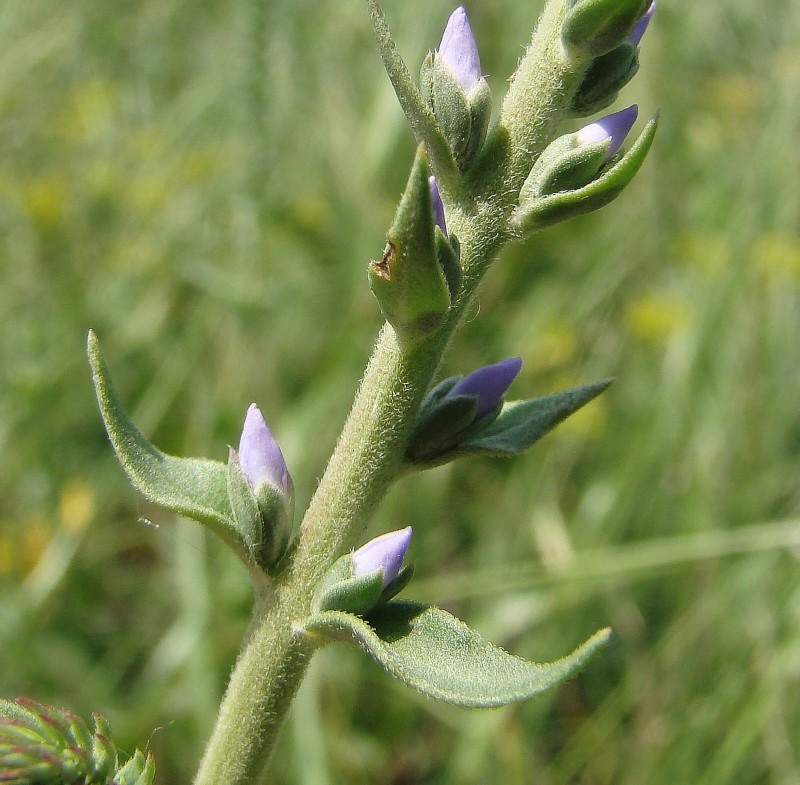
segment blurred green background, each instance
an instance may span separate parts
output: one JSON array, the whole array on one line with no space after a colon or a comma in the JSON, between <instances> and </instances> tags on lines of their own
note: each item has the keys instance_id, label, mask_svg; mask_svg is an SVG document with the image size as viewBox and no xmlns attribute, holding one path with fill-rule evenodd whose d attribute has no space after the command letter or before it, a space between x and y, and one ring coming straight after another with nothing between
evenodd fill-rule
<instances>
[{"instance_id":1,"label":"blurred green background","mask_svg":"<svg viewBox=\"0 0 800 785\"><path fill-rule=\"evenodd\" d=\"M510 248L486 281L479 307L456 341L442 373L461 373L509 355L523 355L524 369L511 392L521 398L614 374L612 389L519 460L471 459L398 483L377 516L372 532L413 524L417 578L407 594L442 604L507 649L534 660L561 656L602 625L614 626L615 640L576 681L523 705L484 713L437 705L387 678L356 651L330 647L315 660L278 749L270 782L276 785L502 783L506 785L800 783L800 432L798 343L800 260L800 5L793 0L674 3L663 0L643 42L641 70L616 107L637 101L644 116L663 110L659 136L641 174L615 204ZM89 326L97 331L124 402L143 431L166 452L224 458L251 401L258 401L284 450L303 506L313 491L346 413L381 318L366 285L365 264L379 252L411 159L414 143L382 70L360 0L137 0L133 2L5 0L0 8L0 456L0 695L23 695L109 717L124 750L149 744L158 757L158 783L189 783L247 620L248 580L233 558L195 526L154 510L129 489L111 454L95 408L83 346ZM474 0L467 6L497 102L537 16L539 3ZM386 0L385 8L400 48L411 65L437 44L452 6L438 0Z\"/></svg>"}]
</instances>

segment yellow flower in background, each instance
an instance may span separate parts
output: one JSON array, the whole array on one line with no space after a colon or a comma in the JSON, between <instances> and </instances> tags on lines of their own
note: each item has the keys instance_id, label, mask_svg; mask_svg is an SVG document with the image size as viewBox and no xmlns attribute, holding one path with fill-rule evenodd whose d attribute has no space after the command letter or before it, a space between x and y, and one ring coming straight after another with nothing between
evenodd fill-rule
<instances>
[{"instance_id":1,"label":"yellow flower in background","mask_svg":"<svg viewBox=\"0 0 800 785\"><path fill-rule=\"evenodd\" d=\"M575 359L578 348L578 338L574 327L563 321L554 321L530 337L530 349L524 353L523 357L526 374L534 377L541 372L565 366Z\"/></svg>"},{"instance_id":2,"label":"yellow flower in background","mask_svg":"<svg viewBox=\"0 0 800 785\"><path fill-rule=\"evenodd\" d=\"M91 487L84 481L80 479L73 479L64 483L59 496L57 509L59 525L66 531L73 534L79 534L84 531L90 522L95 510L94 495Z\"/></svg>"},{"instance_id":3,"label":"yellow flower in background","mask_svg":"<svg viewBox=\"0 0 800 785\"><path fill-rule=\"evenodd\" d=\"M19 560L20 570L25 576L34 569L46 550L51 540L51 531L45 520L37 516L32 516L25 520L22 527Z\"/></svg>"},{"instance_id":4,"label":"yellow flower in background","mask_svg":"<svg viewBox=\"0 0 800 785\"><path fill-rule=\"evenodd\" d=\"M25 208L34 226L41 232L47 232L56 229L63 221L65 211L69 196L67 184L63 175L58 172L44 175L33 177L23 184L21 196Z\"/></svg>"},{"instance_id":5,"label":"yellow flower in background","mask_svg":"<svg viewBox=\"0 0 800 785\"><path fill-rule=\"evenodd\" d=\"M719 275L729 268L731 261L731 253L726 239L723 235L698 233L685 233L676 237L671 246L671 255L679 263L713 276Z\"/></svg>"},{"instance_id":6,"label":"yellow flower in background","mask_svg":"<svg viewBox=\"0 0 800 785\"><path fill-rule=\"evenodd\" d=\"M692 321L692 310L686 301L672 294L665 292L651 292L631 301L626 307L624 313L624 325L628 332L637 339L654 343L666 343L674 334L685 329Z\"/></svg>"},{"instance_id":7,"label":"yellow flower in background","mask_svg":"<svg viewBox=\"0 0 800 785\"><path fill-rule=\"evenodd\" d=\"M0 534L0 577L9 574L13 569L15 562L16 550L15 543L11 536L4 534Z\"/></svg>"},{"instance_id":8,"label":"yellow flower in background","mask_svg":"<svg viewBox=\"0 0 800 785\"><path fill-rule=\"evenodd\" d=\"M62 139L73 142L88 142L97 141L110 131L117 115L119 103L119 89L117 84L111 80L91 79L77 84L67 98L66 107L57 120L56 131Z\"/></svg>"},{"instance_id":9,"label":"yellow flower in background","mask_svg":"<svg viewBox=\"0 0 800 785\"><path fill-rule=\"evenodd\" d=\"M796 281L800 276L800 238L788 234L773 233L763 235L754 242L751 253L755 269L764 277L792 281Z\"/></svg>"}]
</instances>

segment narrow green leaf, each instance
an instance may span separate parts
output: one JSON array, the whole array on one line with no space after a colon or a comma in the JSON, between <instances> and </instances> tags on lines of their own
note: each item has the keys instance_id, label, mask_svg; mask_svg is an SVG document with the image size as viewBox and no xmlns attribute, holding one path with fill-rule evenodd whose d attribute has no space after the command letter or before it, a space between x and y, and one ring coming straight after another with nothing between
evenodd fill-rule
<instances>
[{"instance_id":1,"label":"narrow green leaf","mask_svg":"<svg viewBox=\"0 0 800 785\"><path fill-rule=\"evenodd\" d=\"M338 641L358 645L384 667L389 673L427 696L465 707L496 707L529 698L548 689L573 676L609 638L610 630L601 630L568 656L551 663L532 663L512 655L487 641L465 624L442 609L419 603L397 601L385 605L365 619L342 612L326 612L315 615L305 625L307 631L330 641Z\"/></svg>"},{"instance_id":2,"label":"narrow green leaf","mask_svg":"<svg viewBox=\"0 0 800 785\"><path fill-rule=\"evenodd\" d=\"M501 457L521 454L569 416L599 395L609 387L613 380L608 379L602 381L523 401L506 402L495 421L478 434L462 442L454 451L458 454L471 454L478 453Z\"/></svg>"},{"instance_id":3,"label":"narrow green leaf","mask_svg":"<svg viewBox=\"0 0 800 785\"><path fill-rule=\"evenodd\" d=\"M384 66L403 110L418 142L425 145L430 165L440 186L445 192L454 193L458 190L460 177L458 169L449 146L443 135L433 114L425 104L391 36L385 16L377 0L367 0L371 24L377 41Z\"/></svg>"},{"instance_id":4,"label":"narrow green leaf","mask_svg":"<svg viewBox=\"0 0 800 785\"><path fill-rule=\"evenodd\" d=\"M228 544L247 565L247 550L242 536L237 530L228 499L226 466L221 462L197 458L182 458L166 455L149 443L125 413L110 379L108 369L95 334L90 332L88 338L88 351L98 403L110 440L120 462L131 482L147 499L158 505L204 524Z\"/></svg>"}]
</instances>

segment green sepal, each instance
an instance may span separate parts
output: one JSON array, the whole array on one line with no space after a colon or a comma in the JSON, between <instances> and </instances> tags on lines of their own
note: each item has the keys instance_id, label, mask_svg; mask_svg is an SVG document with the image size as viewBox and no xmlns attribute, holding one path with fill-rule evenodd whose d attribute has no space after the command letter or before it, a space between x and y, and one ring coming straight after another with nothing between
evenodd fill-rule
<instances>
[{"instance_id":1,"label":"green sepal","mask_svg":"<svg viewBox=\"0 0 800 785\"><path fill-rule=\"evenodd\" d=\"M477 396L458 395L443 399L435 407L431 407L416 423L409 440L405 456L406 461L412 463L428 462L457 444L460 436L473 424L478 404Z\"/></svg>"},{"instance_id":2,"label":"green sepal","mask_svg":"<svg viewBox=\"0 0 800 785\"><path fill-rule=\"evenodd\" d=\"M362 615L387 602L399 593L406 586L413 576L414 569L413 565L407 565L401 569L397 576L384 588L382 571L378 570L359 576L352 576L352 552L339 558L316 587L312 602L312 613L317 614L329 611L339 611L351 614Z\"/></svg>"},{"instance_id":3,"label":"green sepal","mask_svg":"<svg viewBox=\"0 0 800 785\"><path fill-rule=\"evenodd\" d=\"M244 534L238 530L228 496L228 471L222 462L198 458L181 458L165 454L149 443L125 413L113 385L96 336L91 330L88 337L88 351L99 408L109 437L118 459L133 486L150 501L164 508L195 520L205 525L225 542L247 566L250 552Z\"/></svg>"},{"instance_id":4,"label":"green sepal","mask_svg":"<svg viewBox=\"0 0 800 785\"><path fill-rule=\"evenodd\" d=\"M348 553L338 559L316 587L312 603L312 612L317 613L334 610L355 614L362 614L376 605L383 589L383 577L380 570L356 577L352 577L352 554Z\"/></svg>"},{"instance_id":5,"label":"green sepal","mask_svg":"<svg viewBox=\"0 0 800 785\"><path fill-rule=\"evenodd\" d=\"M445 64L437 53L429 52L422 64L420 79L420 91L423 99L435 117L442 134L447 142L459 167L463 170L463 155L469 145L472 125L472 116L467 96L452 70Z\"/></svg>"},{"instance_id":6,"label":"green sepal","mask_svg":"<svg viewBox=\"0 0 800 785\"><path fill-rule=\"evenodd\" d=\"M593 60L585 73L576 93L573 97L570 106L570 115L574 117L584 117L598 112L606 108L615 101L620 91L635 75L639 68L638 48L627 42L624 43L607 53Z\"/></svg>"},{"instance_id":7,"label":"green sepal","mask_svg":"<svg viewBox=\"0 0 800 785\"><path fill-rule=\"evenodd\" d=\"M422 64L420 75L420 92L423 101L434 116L459 168L463 172L467 171L481 149L486 138L492 111L492 98L491 89L484 78L480 78L467 93L463 89L451 68L445 63L437 52L429 52Z\"/></svg>"},{"instance_id":8,"label":"green sepal","mask_svg":"<svg viewBox=\"0 0 800 785\"><path fill-rule=\"evenodd\" d=\"M481 77L472 88L467 95L470 113L471 123L469 141L458 163L463 171L469 169L481 150L486 139L491 118L493 105L491 89L485 78Z\"/></svg>"},{"instance_id":9,"label":"green sepal","mask_svg":"<svg viewBox=\"0 0 800 785\"><path fill-rule=\"evenodd\" d=\"M569 53L573 56L599 57L623 43L636 23L646 11L650 0L577 0L568 10L561 29L562 42Z\"/></svg>"},{"instance_id":10,"label":"green sepal","mask_svg":"<svg viewBox=\"0 0 800 785\"><path fill-rule=\"evenodd\" d=\"M461 288L462 272L460 262L460 245L455 235L445 236L439 227L435 226L434 230L437 258L449 291L451 301L456 297Z\"/></svg>"},{"instance_id":11,"label":"green sepal","mask_svg":"<svg viewBox=\"0 0 800 785\"><path fill-rule=\"evenodd\" d=\"M462 374L443 379L428 392L422 402L406 448L405 461L411 463L427 460L453 445L455 437L471 426L474 421L478 403L476 396L447 396L451 389L463 378Z\"/></svg>"},{"instance_id":12,"label":"green sepal","mask_svg":"<svg viewBox=\"0 0 800 785\"><path fill-rule=\"evenodd\" d=\"M450 294L438 258L434 233L434 221L429 182L430 173L426 162L424 150L420 145L408 182L387 237L387 247L381 260L371 262L369 266L370 286L386 318L397 334L402 345L429 334L441 324L450 306Z\"/></svg>"},{"instance_id":13,"label":"green sepal","mask_svg":"<svg viewBox=\"0 0 800 785\"><path fill-rule=\"evenodd\" d=\"M422 97L391 36L385 16L377 0L366 0L371 23L385 69L417 141L425 146L440 187L449 192L456 192L460 186L460 174L449 144L442 134L438 122Z\"/></svg>"},{"instance_id":14,"label":"green sepal","mask_svg":"<svg viewBox=\"0 0 800 785\"><path fill-rule=\"evenodd\" d=\"M388 673L426 696L460 706L485 708L505 705L532 697L564 681L577 673L600 646L607 642L611 630L600 630L570 655L552 663L532 663L512 655L487 641L465 624L442 609L421 603L397 601L386 604L364 618L348 613L329 611L316 614L305 622L304 630L328 643L336 641L358 645L384 667Z\"/></svg>"},{"instance_id":15,"label":"green sepal","mask_svg":"<svg viewBox=\"0 0 800 785\"><path fill-rule=\"evenodd\" d=\"M229 447L229 458L227 466L227 490L233 516L237 529L244 541L250 556L254 561L259 562L258 555L261 552L265 529L258 502L241 469L236 451Z\"/></svg>"},{"instance_id":16,"label":"green sepal","mask_svg":"<svg viewBox=\"0 0 800 785\"><path fill-rule=\"evenodd\" d=\"M658 115L656 115L647 125L630 150L620 158L613 159L609 165L601 170L599 176L587 185L572 191L561 192L523 202L512 215L511 226L520 236L527 236L533 232L578 215L594 211L614 200L630 182L639 170L650 148L656 131Z\"/></svg>"},{"instance_id":17,"label":"green sepal","mask_svg":"<svg viewBox=\"0 0 800 785\"><path fill-rule=\"evenodd\" d=\"M537 398L520 401L506 402L492 423L475 435L462 441L456 449L457 455L476 454L503 457L521 454L572 414L598 396L609 387L614 379L607 379L602 381L569 389Z\"/></svg>"},{"instance_id":18,"label":"green sepal","mask_svg":"<svg viewBox=\"0 0 800 785\"><path fill-rule=\"evenodd\" d=\"M574 190L583 186L590 182L600 170L610 142L610 137L605 140L587 144L579 144L577 133L570 133L556 139L546 148L534 165L521 190L519 200L521 204L556 193Z\"/></svg>"},{"instance_id":19,"label":"green sepal","mask_svg":"<svg viewBox=\"0 0 800 785\"><path fill-rule=\"evenodd\" d=\"M243 536L250 558L264 570L269 573L286 552L294 534L293 524L294 496L292 487L287 493L264 482L254 492L241 469L237 452L229 447L228 476L228 495L237 529Z\"/></svg>"}]
</instances>

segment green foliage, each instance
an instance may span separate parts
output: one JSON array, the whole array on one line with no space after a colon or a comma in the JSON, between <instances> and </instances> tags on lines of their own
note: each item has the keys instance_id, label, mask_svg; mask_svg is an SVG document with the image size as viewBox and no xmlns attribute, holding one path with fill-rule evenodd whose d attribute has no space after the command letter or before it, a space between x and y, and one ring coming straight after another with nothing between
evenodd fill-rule
<instances>
[{"instance_id":1,"label":"green foliage","mask_svg":"<svg viewBox=\"0 0 800 785\"><path fill-rule=\"evenodd\" d=\"M608 208L547 230L508 252L491 276L443 370L443 376L517 352L526 360L519 388L535 396L613 374L614 387L515 461L464 460L399 482L375 521L382 530L413 523L418 574L405 595L443 605L495 642L529 659L553 659L605 623L615 628L614 641L566 686L511 709L473 713L425 700L346 647L328 647L315 660L276 759L275 785L372 785L386 781L566 785L581 780L619 785L757 785L792 782L798 776L800 709L796 683L800 452L797 445L797 338L800 189L796 95L800 7L792 0L731 2L660 5L640 52L641 70L621 94L619 107L637 101L648 116L661 107L660 135L636 181ZM0 91L4 106L0 217L2 257L0 364L0 645L0 695L29 694L88 716L97 707L109 716L123 751L152 739L162 783L189 782L247 620L251 591L239 564L195 525L176 521L132 493L111 454L86 377L84 338L90 325L98 331L132 420L168 454L222 456L252 399L270 408L303 502L313 490L343 418L380 317L363 278L366 261L379 255L415 146L384 75L360 3L210 1L203 8L170 0L114 5L98 0L12 0L0 20ZM535 20L537 4L501 1L467 6L497 101ZM393 32L412 69L437 42L452 6L408 0L385 6ZM135 526L139 514L161 526Z\"/></svg>"},{"instance_id":2,"label":"green foliage","mask_svg":"<svg viewBox=\"0 0 800 785\"><path fill-rule=\"evenodd\" d=\"M570 655L552 663L531 663L511 655L482 638L478 633L442 609L420 603L397 601L381 606L364 619L350 613L327 611L316 614L304 623L305 630L324 639L359 645L393 676L427 696L460 706L484 708L501 706L529 698L551 688L574 675L609 637L610 630L601 630Z\"/></svg>"}]
</instances>

